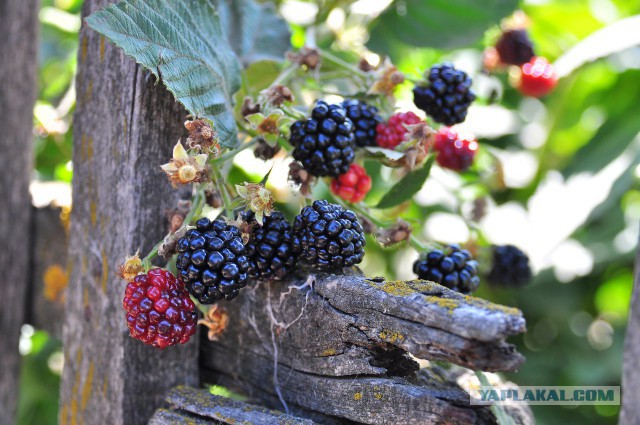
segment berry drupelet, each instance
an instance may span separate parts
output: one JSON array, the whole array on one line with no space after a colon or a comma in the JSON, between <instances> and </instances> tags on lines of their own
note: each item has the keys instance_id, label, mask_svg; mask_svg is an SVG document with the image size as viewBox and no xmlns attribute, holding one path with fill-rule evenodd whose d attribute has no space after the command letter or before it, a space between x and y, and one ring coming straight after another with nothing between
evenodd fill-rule
<instances>
[{"instance_id":1,"label":"berry drupelet","mask_svg":"<svg viewBox=\"0 0 640 425\"><path fill-rule=\"evenodd\" d=\"M346 112L346 116L351 120L354 126L355 143L357 147L376 146L376 126L383 121L376 107L369 105L365 102L353 99L348 99L341 103Z\"/></svg>"},{"instance_id":2,"label":"berry drupelet","mask_svg":"<svg viewBox=\"0 0 640 425\"><path fill-rule=\"evenodd\" d=\"M477 98L471 89L472 79L463 71L455 69L452 64L445 63L443 64L435 65L430 69L428 77L429 83L425 86L415 86L413 92L415 105L429 115L437 122L449 126L463 122L466 118L469 105Z\"/></svg>"},{"instance_id":3,"label":"berry drupelet","mask_svg":"<svg viewBox=\"0 0 640 425\"><path fill-rule=\"evenodd\" d=\"M185 288L184 283L168 271L157 268L150 271L146 274L139 274L127 285L123 302L123 307L127 313L126 318L128 328L132 337L158 348L164 348L182 343L186 343L195 332L197 324L197 315L196 308Z\"/></svg>"},{"instance_id":4,"label":"berry drupelet","mask_svg":"<svg viewBox=\"0 0 640 425\"><path fill-rule=\"evenodd\" d=\"M295 241L294 246L299 255L300 260L319 270L329 270L352 266L361 262L364 256L365 237L362 226L354 212L346 210L339 205L329 203L324 200L317 200L310 206L305 207L295 219L294 223Z\"/></svg>"},{"instance_id":5,"label":"berry drupelet","mask_svg":"<svg viewBox=\"0 0 640 425\"><path fill-rule=\"evenodd\" d=\"M478 142L474 139L462 137L454 130L448 127L442 127L436 134L433 149L437 153L436 160L441 167L451 169L457 171L464 171L469 168L472 164L478 148Z\"/></svg>"},{"instance_id":6,"label":"berry drupelet","mask_svg":"<svg viewBox=\"0 0 640 425\"><path fill-rule=\"evenodd\" d=\"M290 142L294 148L293 155L294 159L301 162L304 168L311 174L315 176L328 176L335 177L346 172L356 156L354 151L355 143L354 126L351 120L347 117L345 109L340 105L329 105L323 101L318 101L311 114L311 118L295 122L291 127Z\"/></svg>"},{"instance_id":7,"label":"berry drupelet","mask_svg":"<svg viewBox=\"0 0 640 425\"><path fill-rule=\"evenodd\" d=\"M528 32L524 29L514 29L510 30L504 31L496 42L495 47L501 62L508 65L515 65L520 66L530 61L535 56L534 51L533 44L529 37Z\"/></svg>"},{"instance_id":8,"label":"berry drupelet","mask_svg":"<svg viewBox=\"0 0 640 425\"><path fill-rule=\"evenodd\" d=\"M432 281L459 292L468 294L476 290L479 285L478 268L478 264L472 257L468 250L460 249L459 245L450 245L444 250L434 250L429 252L422 258L416 261L413 266L413 271L417 274L418 278Z\"/></svg>"},{"instance_id":9,"label":"berry drupelet","mask_svg":"<svg viewBox=\"0 0 640 425\"><path fill-rule=\"evenodd\" d=\"M227 224L222 220L211 221L207 218L201 218L196 223L196 228L188 230L184 237L178 241L177 248L179 253L176 264L181 278L185 283L188 291L203 304L210 304L224 298L230 300L236 297L240 288L246 286L248 277L249 261L246 248L243 242L238 228Z\"/></svg>"},{"instance_id":10,"label":"berry drupelet","mask_svg":"<svg viewBox=\"0 0 640 425\"><path fill-rule=\"evenodd\" d=\"M348 202L353 203L357 203L363 200L368 192L371 190L372 184L371 177L367 175L366 170L362 167L356 164L352 164L348 172L332 180L330 188L332 193L338 196Z\"/></svg>"},{"instance_id":11,"label":"berry drupelet","mask_svg":"<svg viewBox=\"0 0 640 425\"><path fill-rule=\"evenodd\" d=\"M253 212L247 211L242 214L242 219L246 222L251 224L251 230L246 247L249 264L248 274L251 278L269 280L274 279L278 280L284 278L293 268L297 261L297 256L293 251L293 232L291 226L281 212L275 210L268 216L264 216L262 227L257 223Z\"/></svg>"},{"instance_id":12,"label":"berry drupelet","mask_svg":"<svg viewBox=\"0 0 640 425\"><path fill-rule=\"evenodd\" d=\"M389 118L388 122L378 124L376 131L377 131L376 142L378 146L389 149L393 149L404 141L406 135L409 131L406 126L418 124L422 121L419 117L412 112L399 112Z\"/></svg>"},{"instance_id":13,"label":"berry drupelet","mask_svg":"<svg viewBox=\"0 0 640 425\"><path fill-rule=\"evenodd\" d=\"M520 287L526 285L532 279L532 273L529 262L528 256L518 248L512 245L493 246L492 252L493 256L492 267L487 277L488 282L495 285L503 286Z\"/></svg>"}]
</instances>

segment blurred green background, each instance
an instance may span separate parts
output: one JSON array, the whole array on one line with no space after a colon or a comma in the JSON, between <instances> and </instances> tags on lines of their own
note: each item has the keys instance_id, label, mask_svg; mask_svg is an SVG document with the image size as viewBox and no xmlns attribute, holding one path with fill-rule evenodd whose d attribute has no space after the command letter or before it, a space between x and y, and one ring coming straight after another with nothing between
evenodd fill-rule
<instances>
[{"instance_id":1,"label":"blurred green background","mask_svg":"<svg viewBox=\"0 0 640 425\"><path fill-rule=\"evenodd\" d=\"M401 71L414 77L441 60L450 60L472 74L480 98L463 127L477 136L482 148L473 169L461 175L436 169L411 206L402 210L400 215L414 225L419 238L448 242L463 242L471 236L478 236L480 245L512 243L528 252L537 275L533 283L522 289L499 289L483 285L476 295L524 310L529 332L515 341L528 360L519 372L506 377L520 385L620 385L624 337L632 286L633 262L640 220L640 125L636 106L640 93L640 47L622 48L632 34L623 34L608 40L608 52L601 58L576 67L565 65L567 72L551 95L541 100L525 98L509 85L508 73L488 75L481 72L483 49L496 41L501 20L518 8L526 14L537 54L560 64L565 53L595 32L640 12L640 3L620 0L575 0L491 1L479 8L473 0L403 1L366 0L354 1L328 0L311 2L277 1L283 15L290 21L294 48L313 40L321 47L342 51L348 60L363 55L375 62L381 58L370 54L367 48L389 56ZM75 103L74 80L81 0L42 0L40 15L39 97L34 112L36 181L71 182L71 120ZM23 361L18 424L55 424L61 363L60 343L43 332L25 324L20 345ZM553 407L537 406L533 409L539 424L579 423L586 424L616 424L618 406ZM411 264L416 255L410 248L381 249L371 242L363 268L368 274L411 279ZM254 162L251 152L243 152L230 176L235 180L259 179L271 165ZM367 200L372 206L391 185L389 173L374 163L366 163L375 185ZM286 171L270 180L277 195L286 202ZM409 83L397 91L400 109L412 108ZM487 215L469 228L473 207L484 203ZM500 158L502 178L497 180L494 158ZM326 188L318 188L318 197L326 196Z\"/></svg>"}]
</instances>

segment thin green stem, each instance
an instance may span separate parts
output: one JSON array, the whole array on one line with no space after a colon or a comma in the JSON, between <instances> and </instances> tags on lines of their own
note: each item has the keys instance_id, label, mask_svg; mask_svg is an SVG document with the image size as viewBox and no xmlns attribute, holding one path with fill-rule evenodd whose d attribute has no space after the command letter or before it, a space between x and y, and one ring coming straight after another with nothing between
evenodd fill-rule
<instances>
[{"instance_id":1,"label":"thin green stem","mask_svg":"<svg viewBox=\"0 0 640 425\"><path fill-rule=\"evenodd\" d=\"M287 82L295 72L299 69L299 65L297 64L291 64L282 71L278 76L271 84L270 86L273 87L277 85L281 85Z\"/></svg>"},{"instance_id":2,"label":"thin green stem","mask_svg":"<svg viewBox=\"0 0 640 425\"><path fill-rule=\"evenodd\" d=\"M225 162L228 160L233 158L237 154L242 151L252 147L257 144L258 140L257 138L254 138L248 142L241 145L236 149L230 151L214 159L212 163L216 164Z\"/></svg>"},{"instance_id":3,"label":"thin green stem","mask_svg":"<svg viewBox=\"0 0 640 425\"><path fill-rule=\"evenodd\" d=\"M220 168L215 165L212 166L214 176L213 177L215 183L221 195L225 209L225 213L229 219L233 219L233 212L232 201L228 189L220 172Z\"/></svg>"},{"instance_id":4,"label":"thin green stem","mask_svg":"<svg viewBox=\"0 0 640 425\"><path fill-rule=\"evenodd\" d=\"M159 247L162 243L162 241L161 241L153 247L153 248L142 260L142 264L146 272L150 271L151 265L151 261L157 256Z\"/></svg>"},{"instance_id":5,"label":"thin green stem","mask_svg":"<svg viewBox=\"0 0 640 425\"><path fill-rule=\"evenodd\" d=\"M328 62L329 62L361 77L362 78L367 78L368 74L363 71L355 66L328 52L323 50L321 53L321 57Z\"/></svg>"},{"instance_id":6,"label":"thin green stem","mask_svg":"<svg viewBox=\"0 0 640 425\"><path fill-rule=\"evenodd\" d=\"M209 306L204 305L200 303L197 299L190 295L190 297L193 302L200 312L206 317L208 314L209 310Z\"/></svg>"},{"instance_id":7,"label":"thin green stem","mask_svg":"<svg viewBox=\"0 0 640 425\"><path fill-rule=\"evenodd\" d=\"M189 212L185 218L183 222L185 225L189 225L195 216L201 214L204 205L205 197L204 192L202 188L198 187L196 190L196 193L192 202L192 205Z\"/></svg>"}]
</instances>

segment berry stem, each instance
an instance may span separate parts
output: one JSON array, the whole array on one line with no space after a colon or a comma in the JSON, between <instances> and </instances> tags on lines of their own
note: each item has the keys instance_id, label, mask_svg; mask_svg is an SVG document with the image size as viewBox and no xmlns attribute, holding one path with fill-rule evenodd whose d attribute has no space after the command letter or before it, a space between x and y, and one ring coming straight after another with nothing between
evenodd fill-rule
<instances>
[{"instance_id":1,"label":"berry stem","mask_svg":"<svg viewBox=\"0 0 640 425\"><path fill-rule=\"evenodd\" d=\"M228 189L220 172L219 166L212 166L214 183L217 187L222 197L223 202L225 210L225 213L229 219L234 219L233 214L232 201Z\"/></svg>"},{"instance_id":2,"label":"berry stem","mask_svg":"<svg viewBox=\"0 0 640 425\"><path fill-rule=\"evenodd\" d=\"M192 301L200 312L205 316L203 317L207 317L209 310L209 306L204 305L202 304L195 298L191 295L190 296L190 297Z\"/></svg>"},{"instance_id":3,"label":"berry stem","mask_svg":"<svg viewBox=\"0 0 640 425\"><path fill-rule=\"evenodd\" d=\"M271 84L270 87L273 87L277 85L282 85L288 81L299 68L299 65L295 63L292 63L281 71L281 72Z\"/></svg>"},{"instance_id":4,"label":"berry stem","mask_svg":"<svg viewBox=\"0 0 640 425\"><path fill-rule=\"evenodd\" d=\"M362 78L367 78L368 74L363 71L355 66L324 50L321 50L320 52L323 59L352 73Z\"/></svg>"},{"instance_id":5,"label":"berry stem","mask_svg":"<svg viewBox=\"0 0 640 425\"><path fill-rule=\"evenodd\" d=\"M162 244L162 240L161 242L157 243L147 255L142 260L142 264L146 273L148 273L151 267L151 262L158 254L158 250L161 244Z\"/></svg>"},{"instance_id":6,"label":"berry stem","mask_svg":"<svg viewBox=\"0 0 640 425\"><path fill-rule=\"evenodd\" d=\"M192 205L188 213L183 222L186 226L190 225L193 218L200 215L202 211L204 205L205 197L204 192L202 188L197 188L192 203Z\"/></svg>"},{"instance_id":7,"label":"berry stem","mask_svg":"<svg viewBox=\"0 0 640 425\"><path fill-rule=\"evenodd\" d=\"M255 137L249 141L249 142L242 144L236 149L229 151L222 155L212 161L212 163L216 164L226 162L226 161L235 157L235 155L244 150L252 147L258 143L258 137Z\"/></svg>"}]
</instances>

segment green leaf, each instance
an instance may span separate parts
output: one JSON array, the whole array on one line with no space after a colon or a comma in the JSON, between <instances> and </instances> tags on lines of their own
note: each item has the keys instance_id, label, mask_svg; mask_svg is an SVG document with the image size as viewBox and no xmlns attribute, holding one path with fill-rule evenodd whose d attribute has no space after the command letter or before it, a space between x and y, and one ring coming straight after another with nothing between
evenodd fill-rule
<instances>
[{"instance_id":1,"label":"green leaf","mask_svg":"<svg viewBox=\"0 0 640 425\"><path fill-rule=\"evenodd\" d=\"M285 52L290 48L290 33L287 23L278 16L272 5L268 3L258 4L253 0L216 0L217 9L226 34L234 50L240 58L244 67L256 61L269 60L283 61Z\"/></svg>"},{"instance_id":2,"label":"green leaf","mask_svg":"<svg viewBox=\"0 0 640 425\"><path fill-rule=\"evenodd\" d=\"M240 63L227 42L221 22L212 2L205 0L170 1L166 0L124 0L99 11L86 18L89 26L105 36L155 75L160 77L171 93L191 114L213 120L222 146L232 148L237 145L237 130L232 111L232 94L240 88Z\"/></svg>"},{"instance_id":3,"label":"green leaf","mask_svg":"<svg viewBox=\"0 0 640 425\"><path fill-rule=\"evenodd\" d=\"M379 209L389 208L400 204L412 198L412 196L420 190L427 179L435 159L433 155L428 158L428 159L424 166L418 169L413 170L407 174L398 182L385 194L376 207Z\"/></svg>"},{"instance_id":4,"label":"green leaf","mask_svg":"<svg viewBox=\"0 0 640 425\"><path fill-rule=\"evenodd\" d=\"M395 2L373 22L370 31L371 37L368 46L375 51L389 52L389 46L399 41L413 46L449 49L464 47L472 44L482 37L487 28L498 23L504 17L512 13L518 4L518 0L486 0L482 1L472 0L406 0Z\"/></svg>"}]
</instances>

